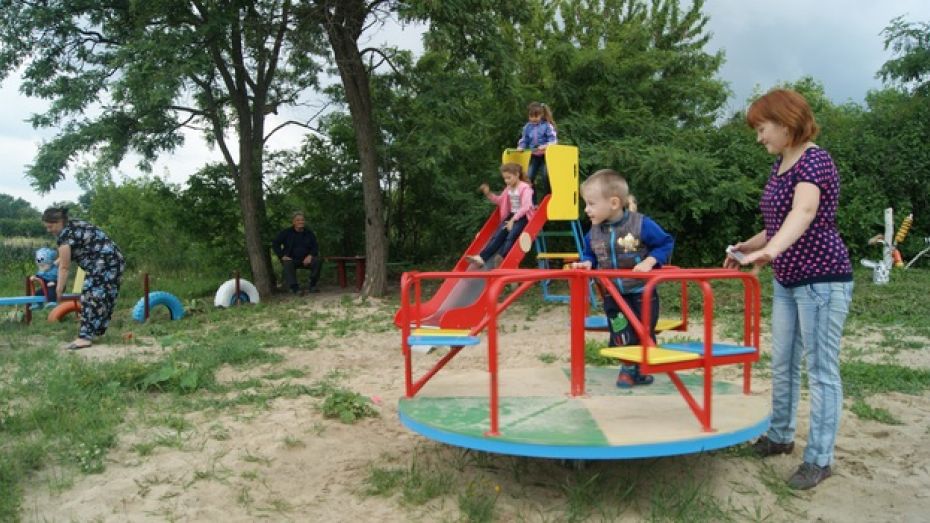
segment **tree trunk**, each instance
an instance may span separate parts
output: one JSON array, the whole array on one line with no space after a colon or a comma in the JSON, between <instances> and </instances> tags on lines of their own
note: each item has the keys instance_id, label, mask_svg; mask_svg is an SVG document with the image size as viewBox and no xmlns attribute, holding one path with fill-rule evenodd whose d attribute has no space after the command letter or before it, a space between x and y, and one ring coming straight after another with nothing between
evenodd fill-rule
<instances>
[{"instance_id":1,"label":"tree trunk","mask_svg":"<svg viewBox=\"0 0 930 523\"><path fill-rule=\"evenodd\" d=\"M363 196L366 220L365 225L366 255L367 260L365 282L362 291L363 296L383 297L387 289L387 262L388 250L383 209L383 196L381 191L376 138L377 134L373 119L369 77L357 46L357 41L350 28L340 25L327 25L327 32L344 88L354 128L362 174Z\"/></svg>"},{"instance_id":2,"label":"tree trunk","mask_svg":"<svg viewBox=\"0 0 930 523\"><path fill-rule=\"evenodd\" d=\"M239 146L240 160L236 182L246 242L247 253L252 271L252 280L261 296L270 296L273 291L273 278L268 250L263 240L262 233L265 217L265 207L263 197L261 139L256 137L255 129L242 123L242 118L249 119L243 114L240 118L239 134Z\"/></svg>"}]
</instances>

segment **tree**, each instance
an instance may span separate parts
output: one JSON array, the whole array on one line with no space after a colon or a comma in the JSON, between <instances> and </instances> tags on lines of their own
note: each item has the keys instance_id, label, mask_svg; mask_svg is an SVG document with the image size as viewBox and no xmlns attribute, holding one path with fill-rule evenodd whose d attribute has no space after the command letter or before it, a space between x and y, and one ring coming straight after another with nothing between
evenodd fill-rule
<instances>
[{"instance_id":1,"label":"tree","mask_svg":"<svg viewBox=\"0 0 930 523\"><path fill-rule=\"evenodd\" d=\"M46 2L0 0L0 76L4 77L23 66L23 93L52 100L50 110L31 119L34 126L60 128L59 134L42 146L28 172L37 190L48 191L65 176L68 166L82 154L93 154L101 165L115 168L130 150L142 156L140 167L147 169L159 153L172 150L183 141L182 129L195 128L222 151L229 177L235 182L253 280L261 293L271 293L273 281L268 250L262 237L265 214L263 179L264 142L278 129L266 130L265 116L297 101L301 91L315 84L319 66L306 53L323 45L319 34L297 30L291 0L217 0L125 2L86 2L78 0L50 0ZM234 133L236 142L228 142L226 132Z\"/></svg>"},{"instance_id":2,"label":"tree","mask_svg":"<svg viewBox=\"0 0 930 523\"><path fill-rule=\"evenodd\" d=\"M911 86L914 92L926 96L930 96L930 22L916 23L907 22L901 17L896 17L882 32L885 38L884 45L886 50L890 48L898 57L886 62L879 71L877 75L887 82L896 82L905 87Z\"/></svg>"},{"instance_id":3,"label":"tree","mask_svg":"<svg viewBox=\"0 0 930 523\"><path fill-rule=\"evenodd\" d=\"M382 296L387 290L387 272L388 246L386 240L378 147L381 142L374 117L370 87L369 68L364 61L364 54L370 52L381 52L374 49L360 50L358 43L370 17L376 19L387 15L394 3L386 0L321 0L306 4L301 12L302 23L312 32L320 28L327 37L340 78L354 128L360 169L362 174L363 200L365 211L366 276L362 294L368 296Z\"/></svg>"},{"instance_id":4,"label":"tree","mask_svg":"<svg viewBox=\"0 0 930 523\"><path fill-rule=\"evenodd\" d=\"M41 236L46 232L40 220L41 214L25 200L5 194L0 194L0 236Z\"/></svg>"},{"instance_id":5,"label":"tree","mask_svg":"<svg viewBox=\"0 0 930 523\"><path fill-rule=\"evenodd\" d=\"M0 219L39 219L40 213L35 209L25 200L5 194L0 194Z\"/></svg>"}]
</instances>

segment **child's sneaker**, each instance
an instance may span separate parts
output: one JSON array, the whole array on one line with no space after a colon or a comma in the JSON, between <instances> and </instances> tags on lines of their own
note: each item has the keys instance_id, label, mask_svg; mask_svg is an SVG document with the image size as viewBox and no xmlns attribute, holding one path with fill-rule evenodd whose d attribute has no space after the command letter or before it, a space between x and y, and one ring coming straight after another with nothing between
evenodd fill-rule
<instances>
[{"instance_id":1,"label":"child's sneaker","mask_svg":"<svg viewBox=\"0 0 930 523\"><path fill-rule=\"evenodd\" d=\"M483 259L482 259L480 255L473 255L469 256L466 256L466 259L477 266L478 267L483 267L485 263Z\"/></svg>"},{"instance_id":2,"label":"child's sneaker","mask_svg":"<svg viewBox=\"0 0 930 523\"><path fill-rule=\"evenodd\" d=\"M652 375L643 375L638 372L638 370L633 370L623 369L619 372L616 384L616 386L623 389L631 388L636 385L649 385L653 383L654 379Z\"/></svg>"}]
</instances>

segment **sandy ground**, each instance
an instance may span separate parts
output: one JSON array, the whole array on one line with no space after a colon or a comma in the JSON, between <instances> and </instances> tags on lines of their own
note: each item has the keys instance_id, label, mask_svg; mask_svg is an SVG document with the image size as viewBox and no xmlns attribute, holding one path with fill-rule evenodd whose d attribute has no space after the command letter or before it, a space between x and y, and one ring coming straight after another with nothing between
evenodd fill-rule
<instances>
[{"instance_id":1,"label":"sandy ground","mask_svg":"<svg viewBox=\"0 0 930 523\"><path fill-rule=\"evenodd\" d=\"M290 347L273 349L285 358L283 362L246 369L223 368L219 379L231 381L288 369L301 369L306 375L280 381L312 385L339 369L345 372L340 384L373 399L382 415L350 425L324 418L318 409L320 399L307 396L274 400L269 408L237 408L184 414L190 427L178 432L143 420L176 413L171 407L132 413L101 474L60 476L61 471L50 471L34 481L26 494L23 517L27 521L327 521L340 522L395 521L453 521L464 519L457 499L462 492L484 489L498 494L494 511L497 521L563 521L582 513L594 521L611 520L634 521L653 516L657 497L698 485L714 496L734 520L803 521L929 521L930 510L930 395L883 394L868 398L872 406L885 408L904 423L896 426L861 420L846 409L838 441L834 476L813 491L790 494L781 485L799 463L807 429L807 401L801 402L796 453L763 461L727 452L649 460L596 462L579 471L550 460L519 458L468 452L432 442L406 430L397 419L397 403L403 392L403 367L399 331L319 339L316 348ZM552 305L528 320L526 311L509 313L505 323L506 349L501 356L502 367L522 368L564 365L568 354L567 308ZM409 469L413 466L450 475L453 491L420 505L403 501L399 490L386 497L365 492L372 469ZM626 495L593 501L588 509L578 510L579 493L593 489L587 481L630 487ZM485 369L483 344L453 360L449 371ZM308 313L338 303L342 296L325 292L312 300L295 300L295 306ZM905 351L898 356L908 364L930 369L930 350ZM128 348L97 346L82 355L93 358L124 354ZM141 456L136 445L161 439L175 442ZM754 392L766 394L770 387L764 369L754 379ZM443 352L416 356L416 368L421 372ZM738 380L739 370L732 367L721 372L723 379ZM558 361L544 364L540 354L556 354ZM691 325L695 337L701 325ZM846 339L847 348L858 340Z\"/></svg>"}]
</instances>

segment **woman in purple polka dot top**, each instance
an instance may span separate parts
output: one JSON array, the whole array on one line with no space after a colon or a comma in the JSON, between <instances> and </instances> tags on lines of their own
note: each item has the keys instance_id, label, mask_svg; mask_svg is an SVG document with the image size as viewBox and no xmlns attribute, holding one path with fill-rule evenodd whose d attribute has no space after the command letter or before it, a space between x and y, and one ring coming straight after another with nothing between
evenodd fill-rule
<instances>
[{"instance_id":1,"label":"woman in purple polka dot top","mask_svg":"<svg viewBox=\"0 0 930 523\"><path fill-rule=\"evenodd\" d=\"M772 323L772 414L769 432L754 443L753 449L763 457L793 452L801 379L801 359L806 357L810 396L810 427L802 464L787 482L794 489L810 489L830 476L843 401L839 362L840 341L852 294L852 269L847 249L837 229L836 218L840 183L837 169L830 155L812 142L819 130L808 103L799 93L784 89L776 89L759 98L747 110L747 124L756 131L757 141L776 157L760 202L765 229L749 239L734 245L735 255L726 257L724 267L737 268L740 264L760 266L771 263L774 273Z\"/></svg>"}]
</instances>

